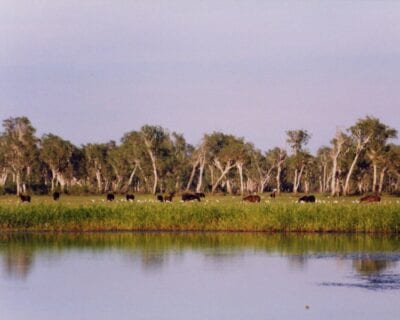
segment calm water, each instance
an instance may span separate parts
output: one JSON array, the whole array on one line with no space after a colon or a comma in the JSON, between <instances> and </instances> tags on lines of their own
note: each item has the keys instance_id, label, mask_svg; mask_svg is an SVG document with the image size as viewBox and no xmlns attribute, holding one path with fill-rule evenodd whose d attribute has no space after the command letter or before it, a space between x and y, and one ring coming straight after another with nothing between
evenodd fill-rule
<instances>
[{"instance_id":1,"label":"calm water","mask_svg":"<svg viewBox=\"0 0 400 320\"><path fill-rule=\"evenodd\" d=\"M103 234L25 235L0 235L0 319L10 320L19 319L69 319L174 319L400 319L400 239L389 237L317 235L225 234L221 233L203 234L107 233Z\"/></svg>"}]
</instances>

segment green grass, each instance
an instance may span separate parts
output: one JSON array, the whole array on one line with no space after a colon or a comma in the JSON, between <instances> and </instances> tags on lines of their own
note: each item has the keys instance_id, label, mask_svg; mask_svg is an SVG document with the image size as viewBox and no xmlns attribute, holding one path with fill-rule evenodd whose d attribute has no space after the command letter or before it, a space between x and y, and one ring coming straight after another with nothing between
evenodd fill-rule
<instances>
[{"instance_id":1,"label":"green grass","mask_svg":"<svg viewBox=\"0 0 400 320\"><path fill-rule=\"evenodd\" d=\"M128 230L153 231L236 231L299 232L349 232L400 233L400 201L396 198L385 197L380 204L354 204L355 198L339 198L317 197L322 202L314 204L295 204L297 197L285 195L273 200L265 196L260 204L242 203L240 197L222 196L208 197L201 202L183 203L177 200L172 203L157 203L152 196L138 196L133 203L122 201L122 197L117 197L117 201L111 203L103 202L104 197L80 196L82 197L63 196L60 202L54 203L50 197L33 197L33 202L29 204L19 202L16 197L0 197L0 231L118 231Z\"/></svg>"}]
</instances>

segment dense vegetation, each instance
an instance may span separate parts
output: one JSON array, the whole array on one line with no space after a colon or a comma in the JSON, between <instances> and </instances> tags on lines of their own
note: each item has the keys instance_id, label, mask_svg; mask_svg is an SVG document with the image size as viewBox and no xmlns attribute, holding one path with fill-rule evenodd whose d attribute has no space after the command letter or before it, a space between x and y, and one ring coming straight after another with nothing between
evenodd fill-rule
<instances>
[{"instance_id":1,"label":"dense vegetation","mask_svg":"<svg viewBox=\"0 0 400 320\"><path fill-rule=\"evenodd\" d=\"M158 203L152 197L142 195L132 203L119 199L111 203L104 201L104 197L76 197L64 196L61 202L56 203L49 197L36 197L31 204L19 203L15 197L8 197L0 202L0 230L19 231L146 231L262 231L273 232L277 231L290 232L357 232L400 233L400 220L399 199L386 197L380 204L356 204L353 198L334 200L330 198L321 198L317 204L296 204L296 198L286 195L274 200L264 200L258 204L241 202L241 197L220 196L208 197L201 202L183 203L176 201L169 203Z\"/></svg>"},{"instance_id":2,"label":"dense vegetation","mask_svg":"<svg viewBox=\"0 0 400 320\"><path fill-rule=\"evenodd\" d=\"M120 193L132 192L151 193L189 190L211 192L222 192L231 194L269 191L312 192L328 193L335 195L375 192L400 193L400 145L390 144L390 139L396 137L397 131L382 123L375 117L365 117L344 131L338 131L329 146L322 146L314 156L305 147L312 136L305 130L287 130L287 142L290 150L274 147L264 152L257 149L243 138L219 132L206 134L197 146L188 145L183 135L155 126L144 125L140 130L126 133L119 142L94 143L77 146L53 134L46 134L40 138L35 135L36 130L25 116L3 120L3 130L0 134L0 193L30 193L45 194L56 190L72 194L113 192Z\"/></svg>"}]
</instances>

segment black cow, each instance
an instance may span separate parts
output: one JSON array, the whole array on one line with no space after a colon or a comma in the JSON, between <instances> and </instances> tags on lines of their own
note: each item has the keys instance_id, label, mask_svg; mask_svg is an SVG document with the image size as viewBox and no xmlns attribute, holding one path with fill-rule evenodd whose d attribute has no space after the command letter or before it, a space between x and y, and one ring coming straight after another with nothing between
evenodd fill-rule
<instances>
[{"instance_id":1,"label":"black cow","mask_svg":"<svg viewBox=\"0 0 400 320\"><path fill-rule=\"evenodd\" d=\"M125 196L127 201L133 201L135 198L136 197L132 194L126 194L126 196Z\"/></svg>"},{"instance_id":2,"label":"black cow","mask_svg":"<svg viewBox=\"0 0 400 320\"><path fill-rule=\"evenodd\" d=\"M107 201L111 201L110 202L114 200L115 199L115 195L112 193L108 193L106 199L107 197Z\"/></svg>"},{"instance_id":3,"label":"black cow","mask_svg":"<svg viewBox=\"0 0 400 320\"><path fill-rule=\"evenodd\" d=\"M25 195L21 194L20 196L19 194L19 197L22 202L26 202L30 203L31 201L31 196L29 195Z\"/></svg>"},{"instance_id":4,"label":"black cow","mask_svg":"<svg viewBox=\"0 0 400 320\"><path fill-rule=\"evenodd\" d=\"M305 195L301 197L298 200L299 203L315 203L316 201L316 199L314 195Z\"/></svg>"},{"instance_id":5,"label":"black cow","mask_svg":"<svg viewBox=\"0 0 400 320\"><path fill-rule=\"evenodd\" d=\"M164 197L160 194L158 195L156 196L158 197L156 197L159 202L164 202Z\"/></svg>"},{"instance_id":6,"label":"black cow","mask_svg":"<svg viewBox=\"0 0 400 320\"><path fill-rule=\"evenodd\" d=\"M53 200L57 201L57 199L58 201L60 197L60 193L58 192L54 192L52 196L53 196Z\"/></svg>"},{"instance_id":7,"label":"black cow","mask_svg":"<svg viewBox=\"0 0 400 320\"><path fill-rule=\"evenodd\" d=\"M381 197L378 195L372 194L374 195L367 195L363 197L360 199L360 203L364 202L369 203L375 202L379 202L381 201Z\"/></svg>"},{"instance_id":8,"label":"black cow","mask_svg":"<svg viewBox=\"0 0 400 320\"><path fill-rule=\"evenodd\" d=\"M201 198L205 198L205 194L202 192L196 192L195 195L199 196Z\"/></svg>"},{"instance_id":9,"label":"black cow","mask_svg":"<svg viewBox=\"0 0 400 320\"><path fill-rule=\"evenodd\" d=\"M261 201L261 197L257 195L249 195L244 197L243 197L242 201L250 202L255 203L259 203Z\"/></svg>"},{"instance_id":10,"label":"black cow","mask_svg":"<svg viewBox=\"0 0 400 320\"><path fill-rule=\"evenodd\" d=\"M199 196L196 194L188 193L184 193L181 198L184 202L189 201L196 200L200 202L201 200L200 201L200 196Z\"/></svg>"}]
</instances>

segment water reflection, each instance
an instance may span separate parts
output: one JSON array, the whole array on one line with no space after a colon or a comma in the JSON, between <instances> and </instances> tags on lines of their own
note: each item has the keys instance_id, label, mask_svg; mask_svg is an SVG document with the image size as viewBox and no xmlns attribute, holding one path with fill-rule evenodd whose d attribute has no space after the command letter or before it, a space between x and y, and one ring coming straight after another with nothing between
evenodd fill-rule
<instances>
[{"instance_id":1,"label":"water reflection","mask_svg":"<svg viewBox=\"0 0 400 320\"><path fill-rule=\"evenodd\" d=\"M162 254L155 252L148 251L144 251L141 255L141 263L145 270L152 271L156 271L162 268L165 263L167 259L167 258L166 254Z\"/></svg>"},{"instance_id":2,"label":"water reflection","mask_svg":"<svg viewBox=\"0 0 400 320\"><path fill-rule=\"evenodd\" d=\"M361 258L357 257L352 257L352 267L355 272L355 275L347 277L349 281L337 282L322 282L323 286L357 288L372 290L400 290L400 274L396 272L397 261L400 260L398 253L385 257L376 258L365 255Z\"/></svg>"},{"instance_id":3,"label":"water reflection","mask_svg":"<svg viewBox=\"0 0 400 320\"><path fill-rule=\"evenodd\" d=\"M264 234L236 233L87 233L83 234L0 234L0 255L4 268L4 272L7 277L25 279L29 276L31 270L34 266L35 256L39 254L61 255L69 251L89 250L93 252L107 252L112 249L125 254L133 265L138 260L144 270L157 272L163 269L172 256L175 264L178 259L183 259L184 252L198 252L207 260L215 264L229 264L240 259L245 260L247 255L259 254L282 257L287 260L289 268L301 272L307 270L309 261L321 259L332 259L339 267L348 261L355 274L349 277L352 281L334 282L322 282L323 286L339 286L356 287L376 290L381 289L400 289L400 276L396 272L397 263L400 259L400 237L359 235Z\"/></svg>"},{"instance_id":4,"label":"water reflection","mask_svg":"<svg viewBox=\"0 0 400 320\"><path fill-rule=\"evenodd\" d=\"M10 248L3 253L3 260L5 268L5 271L9 277L14 277L23 279L27 277L32 267L34 259L34 255L33 252L19 248L12 249Z\"/></svg>"},{"instance_id":5,"label":"water reflection","mask_svg":"<svg viewBox=\"0 0 400 320\"><path fill-rule=\"evenodd\" d=\"M383 260L376 260L368 258L364 258L366 259L354 259L352 262L353 267L360 275L367 276L378 275L376 274L382 273L387 269L391 267L394 267L395 263L393 261Z\"/></svg>"},{"instance_id":6,"label":"water reflection","mask_svg":"<svg viewBox=\"0 0 400 320\"><path fill-rule=\"evenodd\" d=\"M306 268L309 257L305 254L301 254L303 255L296 255L288 256L288 259L289 265L292 269L299 270L303 270Z\"/></svg>"}]
</instances>

